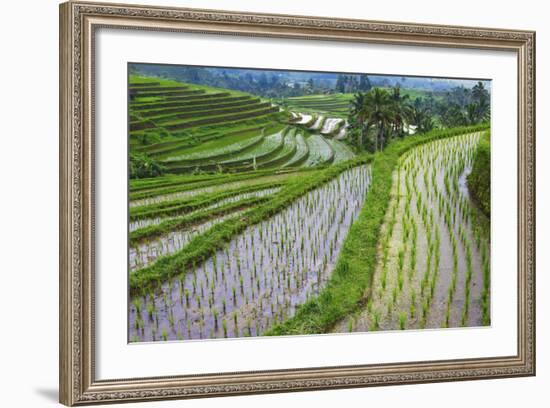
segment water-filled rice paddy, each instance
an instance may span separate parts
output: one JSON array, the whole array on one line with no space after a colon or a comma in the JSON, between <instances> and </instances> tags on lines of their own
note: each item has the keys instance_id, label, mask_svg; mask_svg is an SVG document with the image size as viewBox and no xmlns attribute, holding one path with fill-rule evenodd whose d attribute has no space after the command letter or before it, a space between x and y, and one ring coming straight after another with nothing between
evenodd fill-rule
<instances>
[{"instance_id":1,"label":"water-filled rice paddy","mask_svg":"<svg viewBox=\"0 0 550 408\"><path fill-rule=\"evenodd\" d=\"M130 336L134 341L170 339L189 339L259 335L274 324L292 315L297 305L318 294L329 278L347 232L360 210L369 186L371 176L368 166L359 166L346 171L325 185L308 193L284 210L258 225L252 225L233 239L214 256L197 265L182 276L164 283L158 290L143 296L133 297L130 309Z\"/></svg>"}]
</instances>

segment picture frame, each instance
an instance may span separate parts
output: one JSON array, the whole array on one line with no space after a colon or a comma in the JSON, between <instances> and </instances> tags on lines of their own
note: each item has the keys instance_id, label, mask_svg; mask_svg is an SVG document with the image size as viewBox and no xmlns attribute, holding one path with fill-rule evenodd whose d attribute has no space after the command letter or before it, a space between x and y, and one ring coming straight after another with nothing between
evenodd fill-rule
<instances>
[{"instance_id":1,"label":"picture frame","mask_svg":"<svg viewBox=\"0 0 550 408\"><path fill-rule=\"evenodd\" d=\"M116 4L106 4L71 1L60 5L60 270L60 328L59 332L60 376L60 402L69 406L97 403L126 402L327 389L527 376L535 376L535 32L529 31L324 18ZM191 33L227 35L239 38L258 38L332 41L336 44L375 44L381 46L412 46L457 50L502 51L514 54L517 61L517 325L517 352L511 355L495 355L489 357L344 365L245 371L229 370L222 373L199 373L170 376L134 376L130 378L97 379L96 319L95 312L97 298L95 217L96 181L96 81L95 72L96 32L102 28L125 31L137 30L142 33Z\"/></svg>"}]
</instances>

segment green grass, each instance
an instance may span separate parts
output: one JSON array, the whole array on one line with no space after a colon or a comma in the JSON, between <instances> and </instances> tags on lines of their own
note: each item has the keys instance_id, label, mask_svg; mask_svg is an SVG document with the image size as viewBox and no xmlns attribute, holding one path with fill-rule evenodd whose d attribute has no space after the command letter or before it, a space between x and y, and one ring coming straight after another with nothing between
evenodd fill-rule
<instances>
[{"instance_id":1,"label":"green grass","mask_svg":"<svg viewBox=\"0 0 550 408\"><path fill-rule=\"evenodd\" d=\"M151 109L142 109L137 112L141 117L150 117L161 116L167 114L180 112L184 109L196 109L201 110L209 108L216 109L233 106L246 105L253 101L257 102L260 100L251 96L229 96L227 97L211 98L199 100L195 100L190 102L170 102L154 104Z\"/></svg>"},{"instance_id":2,"label":"green grass","mask_svg":"<svg viewBox=\"0 0 550 408\"><path fill-rule=\"evenodd\" d=\"M331 145L320 135L310 135L306 140L307 146L308 144L309 154L308 158L303 165L305 167L310 167L332 163L334 159L335 155L334 151Z\"/></svg>"},{"instance_id":3,"label":"green grass","mask_svg":"<svg viewBox=\"0 0 550 408\"><path fill-rule=\"evenodd\" d=\"M333 117L346 117L349 109L349 103L353 97L353 94L329 94L327 95L312 95L288 98L277 101L280 103L287 106L289 109L299 111L305 113L323 113Z\"/></svg>"},{"instance_id":4,"label":"green grass","mask_svg":"<svg viewBox=\"0 0 550 408\"><path fill-rule=\"evenodd\" d=\"M301 165L308 159L309 153L309 148L302 134L298 132L295 133L296 145L296 150L294 156L287 161L282 167L297 167Z\"/></svg>"},{"instance_id":5,"label":"green grass","mask_svg":"<svg viewBox=\"0 0 550 408\"><path fill-rule=\"evenodd\" d=\"M193 105L201 103L213 103L223 98L228 98L232 97L235 98L235 96L226 90L223 92L215 92L207 93L201 90L194 90L178 96L168 96L170 95L163 96L151 97L149 101L144 100L130 101L130 107L138 116L145 111L157 110L161 108L186 104L189 105Z\"/></svg>"},{"instance_id":6,"label":"green grass","mask_svg":"<svg viewBox=\"0 0 550 408\"><path fill-rule=\"evenodd\" d=\"M266 155L268 155L276 150L282 149L284 145L284 137L283 132L279 132L272 134L265 137L260 144L256 145L252 150L244 152L228 157L229 159L216 163L223 166L232 163L239 163L245 161L251 160L254 158L260 158Z\"/></svg>"},{"instance_id":7,"label":"green grass","mask_svg":"<svg viewBox=\"0 0 550 408\"><path fill-rule=\"evenodd\" d=\"M186 119L214 116L250 111L271 106L268 102L260 102L257 100L249 100L246 104L242 103L237 104L237 103L224 107L220 107L216 105L212 106L205 106L195 107L187 109L183 112L172 113L149 117L148 119L154 121L160 125Z\"/></svg>"},{"instance_id":8,"label":"green grass","mask_svg":"<svg viewBox=\"0 0 550 408\"><path fill-rule=\"evenodd\" d=\"M234 180L257 176L257 174L247 174L243 173L238 175L234 174L221 175L217 174L189 175L169 175L140 179L134 179L130 180L129 188L132 200L157 195L159 190L176 187L184 185L186 190L190 190L224 181L228 179Z\"/></svg>"},{"instance_id":9,"label":"green grass","mask_svg":"<svg viewBox=\"0 0 550 408\"><path fill-rule=\"evenodd\" d=\"M260 162L258 165L263 168L276 168L286 163L293 158L297 150L297 141L294 132L290 132L285 135L283 148L280 150L276 156L269 159L270 160Z\"/></svg>"},{"instance_id":10,"label":"green grass","mask_svg":"<svg viewBox=\"0 0 550 408\"><path fill-rule=\"evenodd\" d=\"M169 87L180 86L184 85L192 87L194 89L199 89L207 91L227 91L226 89L200 85L194 84L184 84L178 81L173 80L164 78L138 75L132 74L129 77L129 84L131 88L134 84L154 83L159 84L156 86L165 87ZM248 94L238 91L230 91L236 95L248 95Z\"/></svg>"},{"instance_id":11,"label":"green grass","mask_svg":"<svg viewBox=\"0 0 550 408\"><path fill-rule=\"evenodd\" d=\"M130 245L134 245L138 243L156 238L170 231L189 228L191 226L200 224L208 220L238 211L246 209L265 202L270 199L270 196L263 196L261 197L252 197L239 200L235 202L231 202L216 208L210 209L164 221L159 224L137 229L129 234Z\"/></svg>"},{"instance_id":12,"label":"green grass","mask_svg":"<svg viewBox=\"0 0 550 408\"><path fill-rule=\"evenodd\" d=\"M148 205L138 206L130 208L130 220L132 221L149 218L160 217L166 217L188 213L214 204L220 200L241 194L275 187L283 185L284 181L282 180L277 182L271 181L264 183L249 185L245 184L229 190L216 191L211 193L203 193L192 196L174 200L164 201L153 203Z\"/></svg>"},{"instance_id":13,"label":"green grass","mask_svg":"<svg viewBox=\"0 0 550 408\"><path fill-rule=\"evenodd\" d=\"M160 159L165 159L166 162L175 161L193 161L219 159L221 157L241 151L243 146L250 146L262 136L277 133L283 129L285 125L279 124L275 124L265 128L255 128L233 133L196 146L179 151L174 151L157 156Z\"/></svg>"},{"instance_id":14,"label":"green grass","mask_svg":"<svg viewBox=\"0 0 550 408\"><path fill-rule=\"evenodd\" d=\"M199 126L216 124L217 125L236 122L244 119L265 116L278 111L278 108L274 107L262 107L262 108L235 114L217 115L208 115L198 118L192 118L192 120L187 120L162 123L161 126L170 131L173 130L186 129Z\"/></svg>"},{"instance_id":15,"label":"green grass","mask_svg":"<svg viewBox=\"0 0 550 408\"><path fill-rule=\"evenodd\" d=\"M177 132L169 132L162 127L135 132L130 132L130 140L131 148L136 150L145 152L154 156L162 155L166 157L175 154L181 154L196 148L202 149L204 144L227 136L231 136L241 132L260 131L265 128L267 132L271 132L271 129L285 127L282 124L285 120L279 120L279 114L276 113L268 115L220 125L211 125L188 129ZM143 144L143 138L147 139Z\"/></svg>"},{"instance_id":16,"label":"green grass","mask_svg":"<svg viewBox=\"0 0 550 408\"><path fill-rule=\"evenodd\" d=\"M132 202L142 199L151 198L158 196L188 192L189 196L200 194L198 190L209 187L215 190L221 190L230 186L235 188L235 183L243 184L247 181L251 181L246 184L260 184L266 182L276 182L283 181L294 173L305 173L312 170L305 168L303 169L295 169L275 170L269 169L238 173L228 173L200 175L190 175L178 176L172 175L159 177L159 183L140 186L140 188L130 186L130 198Z\"/></svg>"}]
</instances>

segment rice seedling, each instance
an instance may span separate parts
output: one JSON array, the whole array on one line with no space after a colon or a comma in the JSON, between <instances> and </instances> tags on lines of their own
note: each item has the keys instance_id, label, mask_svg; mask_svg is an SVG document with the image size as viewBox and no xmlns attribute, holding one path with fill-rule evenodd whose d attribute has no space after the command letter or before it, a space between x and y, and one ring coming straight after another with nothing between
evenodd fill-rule
<instances>
[{"instance_id":1,"label":"rice seedling","mask_svg":"<svg viewBox=\"0 0 550 408\"><path fill-rule=\"evenodd\" d=\"M378 311L376 310L375 310L372 316L372 318L371 322L369 326L369 331L376 331L379 329L380 325L380 316Z\"/></svg>"},{"instance_id":2,"label":"rice seedling","mask_svg":"<svg viewBox=\"0 0 550 408\"><path fill-rule=\"evenodd\" d=\"M407 314L403 312L402 311L399 315L399 326L400 330L405 330L406 326L407 318Z\"/></svg>"},{"instance_id":3,"label":"rice seedling","mask_svg":"<svg viewBox=\"0 0 550 408\"><path fill-rule=\"evenodd\" d=\"M404 281L404 275L401 271L399 274L398 272L398 286L400 293L403 289Z\"/></svg>"},{"instance_id":4,"label":"rice seedling","mask_svg":"<svg viewBox=\"0 0 550 408\"><path fill-rule=\"evenodd\" d=\"M132 301L132 305L133 304L136 314L139 315L141 314L141 307L142 303L140 299L136 298Z\"/></svg>"},{"instance_id":5,"label":"rice seedling","mask_svg":"<svg viewBox=\"0 0 550 408\"><path fill-rule=\"evenodd\" d=\"M353 327L354 327L353 323L353 319L351 318L349 319L348 320L348 332L353 332Z\"/></svg>"},{"instance_id":6,"label":"rice seedling","mask_svg":"<svg viewBox=\"0 0 550 408\"><path fill-rule=\"evenodd\" d=\"M386 265L384 265L382 269L381 285L382 291L386 289L387 281L388 270L388 266Z\"/></svg>"},{"instance_id":7,"label":"rice seedling","mask_svg":"<svg viewBox=\"0 0 550 408\"><path fill-rule=\"evenodd\" d=\"M146 305L147 312L150 320L153 320L153 317L156 311L155 307L154 302L148 302Z\"/></svg>"}]
</instances>

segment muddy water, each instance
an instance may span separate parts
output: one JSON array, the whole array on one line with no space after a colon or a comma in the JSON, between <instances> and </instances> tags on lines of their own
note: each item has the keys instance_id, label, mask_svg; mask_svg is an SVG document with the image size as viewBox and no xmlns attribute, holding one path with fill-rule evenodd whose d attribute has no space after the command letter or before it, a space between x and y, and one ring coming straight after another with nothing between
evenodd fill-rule
<instances>
[{"instance_id":1,"label":"muddy water","mask_svg":"<svg viewBox=\"0 0 550 408\"><path fill-rule=\"evenodd\" d=\"M149 242L143 243L129 249L129 262L130 270L134 271L140 268L146 267L155 262L158 257L172 254L180 250L191 241L191 239L215 225L235 216L241 215L244 211L237 211L191 227L169 232Z\"/></svg>"},{"instance_id":2,"label":"muddy water","mask_svg":"<svg viewBox=\"0 0 550 408\"><path fill-rule=\"evenodd\" d=\"M274 324L292 316L297 305L318 294L329 278L348 230L360 211L370 182L370 167L360 166L345 172L327 184L310 192L267 221L251 226L228 243L224 249L180 278L173 279L162 286L162 290L143 297L133 298L130 307L130 341L141 341L256 336L260 335Z\"/></svg>"},{"instance_id":3,"label":"muddy water","mask_svg":"<svg viewBox=\"0 0 550 408\"><path fill-rule=\"evenodd\" d=\"M321 132L323 134L328 134L332 132L335 128L343 119L339 118L327 118L324 123Z\"/></svg>"},{"instance_id":4,"label":"muddy water","mask_svg":"<svg viewBox=\"0 0 550 408\"><path fill-rule=\"evenodd\" d=\"M489 232L488 221L470 201L466 184L466 176L470 173L472 157L480 135L473 134L435 142L416 148L403 158L399 171L395 172L392 193L392 198L382 231L382 241L379 247L379 261L370 291L365 294L368 307L336 325L335 331L357 331L479 326L489 324L489 314L482 307L482 295L484 284L484 268L489 262Z\"/></svg>"},{"instance_id":5,"label":"muddy water","mask_svg":"<svg viewBox=\"0 0 550 408\"><path fill-rule=\"evenodd\" d=\"M348 125L347 120L344 125L343 125L338 133L335 137L336 140L341 140L345 139Z\"/></svg>"},{"instance_id":6,"label":"muddy water","mask_svg":"<svg viewBox=\"0 0 550 408\"><path fill-rule=\"evenodd\" d=\"M305 124L309 122L312 118L312 115L306 114L300 113L301 119L295 123L299 124Z\"/></svg>"},{"instance_id":7,"label":"muddy water","mask_svg":"<svg viewBox=\"0 0 550 408\"><path fill-rule=\"evenodd\" d=\"M129 222L129 231L132 232L138 229L147 227L153 225L157 225L161 223L163 221L175 218L177 218L177 216L173 217L169 217L163 218L157 217L132 221Z\"/></svg>"},{"instance_id":8,"label":"muddy water","mask_svg":"<svg viewBox=\"0 0 550 408\"><path fill-rule=\"evenodd\" d=\"M200 211L205 211L217 208L227 204L254 197L262 197L277 193L282 188L278 187L254 191L235 195L221 200L209 206L185 214L187 217ZM129 232L152 225L157 225L164 221L174 219L181 216L173 216L171 217L157 217L132 221L129 224Z\"/></svg>"},{"instance_id":9,"label":"muddy water","mask_svg":"<svg viewBox=\"0 0 550 408\"><path fill-rule=\"evenodd\" d=\"M310 129L315 130L320 130L322 122L323 122L324 118L324 116L320 115L316 120L312 126L311 125Z\"/></svg>"}]
</instances>

